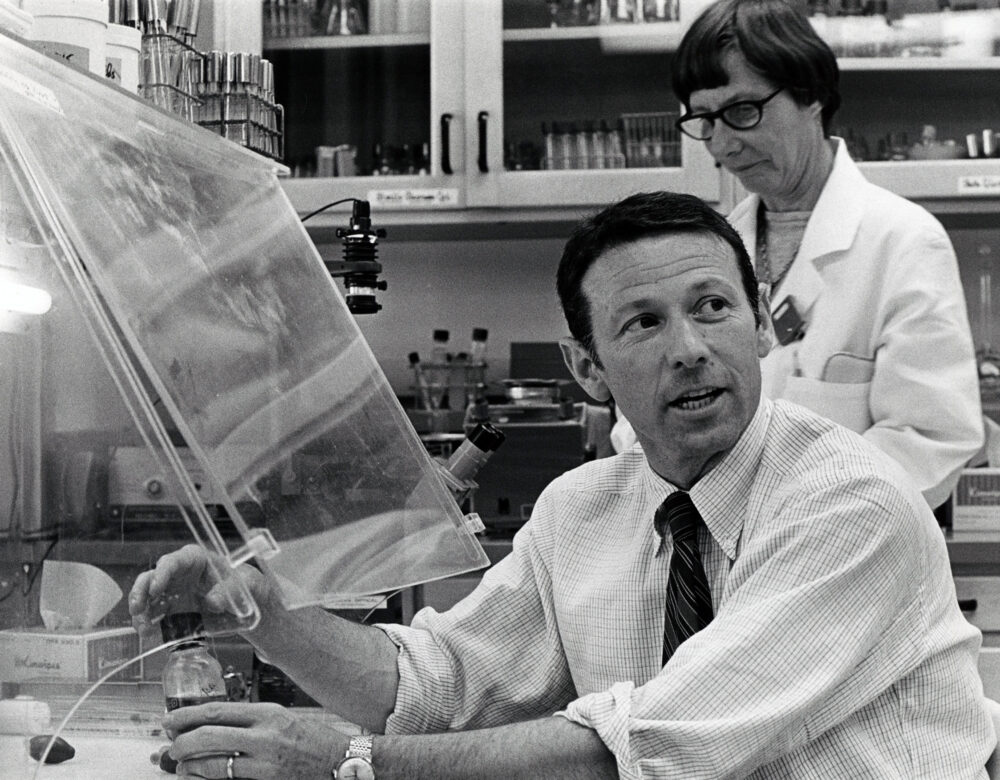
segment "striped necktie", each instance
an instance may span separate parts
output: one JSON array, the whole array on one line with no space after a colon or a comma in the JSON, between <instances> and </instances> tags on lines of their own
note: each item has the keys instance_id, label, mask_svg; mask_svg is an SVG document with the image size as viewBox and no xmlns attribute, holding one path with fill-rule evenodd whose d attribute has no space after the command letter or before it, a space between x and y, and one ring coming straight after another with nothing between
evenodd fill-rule
<instances>
[{"instance_id":1,"label":"striped necktie","mask_svg":"<svg viewBox=\"0 0 1000 780\"><path fill-rule=\"evenodd\" d=\"M688 638L708 625L713 616L712 599L698 546L697 531L703 521L687 492L679 491L670 495L657 510L654 519L654 525L658 534L663 538L668 528L673 540L673 550L670 561L666 599L663 658L664 665L679 645Z\"/></svg>"}]
</instances>

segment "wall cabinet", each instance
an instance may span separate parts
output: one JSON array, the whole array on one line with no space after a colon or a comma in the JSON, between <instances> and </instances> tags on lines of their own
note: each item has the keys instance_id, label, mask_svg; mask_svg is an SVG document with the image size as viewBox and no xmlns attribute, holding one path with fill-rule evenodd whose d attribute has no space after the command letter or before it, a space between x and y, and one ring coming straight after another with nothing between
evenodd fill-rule
<instances>
[{"instance_id":1,"label":"wall cabinet","mask_svg":"<svg viewBox=\"0 0 1000 780\"><path fill-rule=\"evenodd\" d=\"M673 132L672 119L680 107L669 86L671 56L688 24L707 4L706 0L681 0L677 3L639 3L650 14L664 12L667 19L640 23L606 19L598 25L549 15L632 7L627 2L530 2L526 0L425 0L424 14L413 14L414 0L369 0L367 33L310 35L330 28L330 22L279 27L264 6L264 54L275 62L278 98L286 110L286 162L294 171L284 188L301 214L343 197L367 197L391 220L460 222L520 214L526 220L572 215L635 191L664 187L692 192L728 210L742 194L738 183L715 167L703 145ZM843 105L835 119L836 131L850 138L868 178L939 212L993 210L1000 187L1000 158L996 157L1000 110L989 84L1000 69L1000 57L993 56L1000 9L924 12L926 3L902 0L890 6L891 16L813 16L813 23L841 56ZM627 167L610 167L611 161L585 163L575 151L603 121L609 129L646 120L632 140L621 138ZM316 164L316 147L354 147L353 175L333 175L329 164ZM935 128L937 145L922 144L928 126ZM968 137L975 139L977 157L968 158Z\"/></svg>"},{"instance_id":2,"label":"wall cabinet","mask_svg":"<svg viewBox=\"0 0 1000 780\"><path fill-rule=\"evenodd\" d=\"M371 197L374 208L424 214L455 212L527 209L535 216L602 204L640 189L671 188L694 192L712 202L722 200L722 176L701 144L679 135L672 124L680 108L669 87L670 56L645 42L655 39L671 50L703 2L682 2L666 21L550 27L549 3L436 0L429 5L426 29L350 35L278 37L265 17L264 53L275 63L277 97L286 110L286 162L299 174L316 174L315 147L347 144L356 148L355 166L359 176L298 176L285 181L286 191L301 214L342 197ZM601 127L618 137L609 142ZM619 152L601 155L612 144Z\"/></svg>"}]
</instances>

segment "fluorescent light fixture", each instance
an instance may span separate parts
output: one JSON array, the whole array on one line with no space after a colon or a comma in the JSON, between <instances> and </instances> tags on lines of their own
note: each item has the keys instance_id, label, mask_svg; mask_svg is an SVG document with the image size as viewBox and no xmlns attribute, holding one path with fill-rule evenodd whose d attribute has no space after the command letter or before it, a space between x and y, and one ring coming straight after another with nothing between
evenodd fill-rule
<instances>
[{"instance_id":1,"label":"fluorescent light fixture","mask_svg":"<svg viewBox=\"0 0 1000 780\"><path fill-rule=\"evenodd\" d=\"M38 315L44 314L51 308L52 300L51 295L45 290L31 286L0 279L0 311L10 311L27 314Z\"/></svg>"}]
</instances>

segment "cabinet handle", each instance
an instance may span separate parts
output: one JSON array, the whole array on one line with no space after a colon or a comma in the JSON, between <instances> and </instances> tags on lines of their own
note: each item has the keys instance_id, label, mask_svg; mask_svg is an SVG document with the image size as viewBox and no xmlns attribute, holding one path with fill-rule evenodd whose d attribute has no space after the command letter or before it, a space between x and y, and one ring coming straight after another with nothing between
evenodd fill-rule
<instances>
[{"instance_id":1,"label":"cabinet handle","mask_svg":"<svg viewBox=\"0 0 1000 780\"><path fill-rule=\"evenodd\" d=\"M440 119L441 141L441 168L443 173L449 175L453 174L453 170L450 162L450 124L453 117L452 113L443 113Z\"/></svg>"},{"instance_id":2,"label":"cabinet handle","mask_svg":"<svg viewBox=\"0 0 1000 780\"><path fill-rule=\"evenodd\" d=\"M977 610L978 604L977 599L972 598L970 599L959 599L958 602L961 612L973 612Z\"/></svg>"},{"instance_id":3,"label":"cabinet handle","mask_svg":"<svg viewBox=\"0 0 1000 780\"><path fill-rule=\"evenodd\" d=\"M479 170L483 173L488 173L489 171L487 160L487 121L489 114L487 111L480 111L478 115L479 148L478 159L478 164Z\"/></svg>"}]
</instances>

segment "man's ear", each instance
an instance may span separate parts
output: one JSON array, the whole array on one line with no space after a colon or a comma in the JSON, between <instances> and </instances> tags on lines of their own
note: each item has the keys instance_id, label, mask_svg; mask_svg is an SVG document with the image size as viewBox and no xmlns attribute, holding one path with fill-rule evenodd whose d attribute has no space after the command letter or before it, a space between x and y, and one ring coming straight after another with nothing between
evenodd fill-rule
<instances>
[{"instance_id":1,"label":"man's ear","mask_svg":"<svg viewBox=\"0 0 1000 780\"><path fill-rule=\"evenodd\" d=\"M593 398L599 402L605 402L611 398L611 394L604 381L599 368L588 350L576 338L566 337L559 340L559 344L566 365L580 386Z\"/></svg>"},{"instance_id":2,"label":"man's ear","mask_svg":"<svg viewBox=\"0 0 1000 780\"><path fill-rule=\"evenodd\" d=\"M769 287L765 284L758 284L760 324L757 326L758 356L763 359L770 351L776 341L776 337L772 320Z\"/></svg>"}]
</instances>

